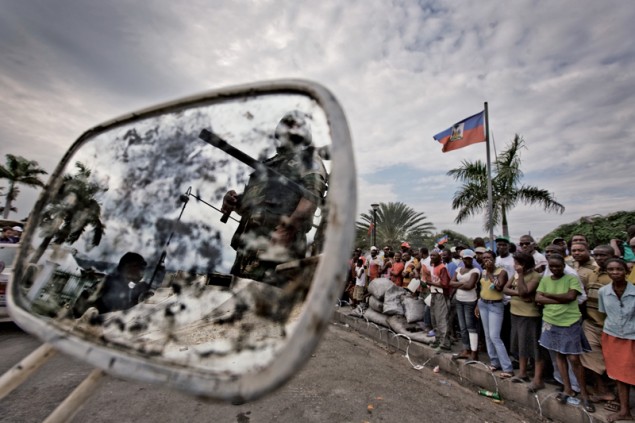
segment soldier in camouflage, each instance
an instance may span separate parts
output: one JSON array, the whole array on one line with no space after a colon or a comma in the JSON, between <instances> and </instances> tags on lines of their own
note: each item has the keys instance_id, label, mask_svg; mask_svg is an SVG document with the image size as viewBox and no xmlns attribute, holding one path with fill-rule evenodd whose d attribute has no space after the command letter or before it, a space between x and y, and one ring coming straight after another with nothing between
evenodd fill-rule
<instances>
[{"instance_id":1,"label":"soldier in camouflage","mask_svg":"<svg viewBox=\"0 0 635 423\"><path fill-rule=\"evenodd\" d=\"M236 251L236 258L230 274L242 277L276 284L275 266L289 260L305 258L307 250L307 241L306 234L311 230L316 209L320 206L327 188L327 173L322 160L316 149L312 144L311 129L306 117L302 112L294 111L283 116L275 131L275 139L278 144L276 154L262 163L277 174L264 170L257 170L252 173L243 193L238 195L233 189L224 196L222 210L226 213L234 211L242 217L230 244Z\"/></svg>"}]
</instances>

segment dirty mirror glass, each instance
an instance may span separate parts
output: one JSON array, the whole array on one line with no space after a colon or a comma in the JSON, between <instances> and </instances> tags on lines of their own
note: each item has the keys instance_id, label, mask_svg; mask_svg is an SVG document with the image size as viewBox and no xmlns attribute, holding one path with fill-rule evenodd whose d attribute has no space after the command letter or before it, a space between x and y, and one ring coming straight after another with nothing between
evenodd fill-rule
<instances>
[{"instance_id":1,"label":"dirty mirror glass","mask_svg":"<svg viewBox=\"0 0 635 423\"><path fill-rule=\"evenodd\" d=\"M189 107L125 124L90 137L73 153L40 215L21 274L17 278L17 306L82 338L156 360L229 373L254 371L267 365L288 338L308 292L321 251L326 222L330 135L325 113L309 96L278 94L236 99Z\"/></svg>"}]
</instances>

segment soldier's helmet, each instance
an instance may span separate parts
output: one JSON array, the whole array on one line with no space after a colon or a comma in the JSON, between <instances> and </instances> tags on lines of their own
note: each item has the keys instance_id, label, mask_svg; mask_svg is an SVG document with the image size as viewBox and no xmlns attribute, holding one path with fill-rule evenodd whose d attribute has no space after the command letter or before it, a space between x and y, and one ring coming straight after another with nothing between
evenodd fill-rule
<instances>
[{"instance_id":1,"label":"soldier's helmet","mask_svg":"<svg viewBox=\"0 0 635 423\"><path fill-rule=\"evenodd\" d=\"M281 119L275 130L275 137L278 142L278 148L291 148L306 147L310 145L312 141L311 128L307 117L305 113L296 110L288 113Z\"/></svg>"}]
</instances>

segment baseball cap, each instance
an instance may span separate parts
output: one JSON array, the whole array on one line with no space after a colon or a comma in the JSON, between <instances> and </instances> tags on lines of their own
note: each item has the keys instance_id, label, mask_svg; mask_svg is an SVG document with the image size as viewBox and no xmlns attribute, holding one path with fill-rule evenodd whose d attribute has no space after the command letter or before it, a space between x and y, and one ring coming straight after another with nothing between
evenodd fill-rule
<instances>
[{"instance_id":1,"label":"baseball cap","mask_svg":"<svg viewBox=\"0 0 635 423\"><path fill-rule=\"evenodd\" d=\"M378 251L378 248L376 246L372 246L370 250L373 251Z\"/></svg>"},{"instance_id":2,"label":"baseball cap","mask_svg":"<svg viewBox=\"0 0 635 423\"><path fill-rule=\"evenodd\" d=\"M401 247L410 248L411 248L409 243L407 242L403 242L401 245Z\"/></svg>"},{"instance_id":3,"label":"baseball cap","mask_svg":"<svg viewBox=\"0 0 635 423\"><path fill-rule=\"evenodd\" d=\"M509 244L510 242L509 238L504 236L500 236L495 239L495 242L504 242Z\"/></svg>"},{"instance_id":4,"label":"baseball cap","mask_svg":"<svg viewBox=\"0 0 635 423\"><path fill-rule=\"evenodd\" d=\"M475 254L476 253L483 253L487 251L488 250L484 247L481 246L477 247L474 249Z\"/></svg>"},{"instance_id":5,"label":"baseball cap","mask_svg":"<svg viewBox=\"0 0 635 423\"><path fill-rule=\"evenodd\" d=\"M19 226L15 226L12 228L14 231L23 232L23 228Z\"/></svg>"},{"instance_id":6,"label":"baseball cap","mask_svg":"<svg viewBox=\"0 0 635 423\"><path fill-rule=\"evenodd\" d=\"M465 249L461 251L461 257L463 258L470 257L468 258L473 258L475 257L475 253L473 250L469 249Z\"/></svg>"}]
</instances>

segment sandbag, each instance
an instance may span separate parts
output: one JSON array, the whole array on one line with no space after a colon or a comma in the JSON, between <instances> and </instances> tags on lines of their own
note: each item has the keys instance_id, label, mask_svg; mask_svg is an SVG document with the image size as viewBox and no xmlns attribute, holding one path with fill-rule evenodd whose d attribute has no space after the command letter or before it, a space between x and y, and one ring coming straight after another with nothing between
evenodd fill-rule
<instances>
[{"instance_id":1,"label":"sandbag","mask_svg":"<svg viewBox=\"0 0 635 423\"><path fill-rule=\"evenodd\" d=\"M418 298L416 298L409 296L403 297L404 314L407 322L412 323L422 321L424 318L424 314L425 310L424 305L424 301Z\"/></svg>"},{"instance_id":2,"label":"sandbag","mask_svg":"<svg viewBox=\"0 0 635 423\"><path fill-rule=\"evenodd\" d=\"M389 326L387 322L387 316L370 308L365 311L364 316L367 320L376 324L381 325L385 327Z\"/></svg>"},{"instance_id":3,"label":"sandbag","mask_svg":"<svg viewBox=\"0 0 635 423\"><path fill-rule=\"evenodd\" d=\"M383 301L380 300L375 298L374 296L370 296L369 299L369 306L371 309L380 313L383 313Z\"/></svg>"},{"instance_id":4,"label":"sandbag","mask_svg":"<svg viewBox=\"0 0 635 423\"><path fill-rule=\"evenodd\" d=\"M376 278L370 282L369 287L368 285L368 290L370 294L379 300L383 300L386 291L393 286L395 286L393 282L388 279L384 278Z\"/></svg>"},{"instance_id":5,"label":"sandbag","mask_svg":"<svg viewBox=\"0 0 635 423\"><path fill-rule=\"evenodd\" d=\"M353 310L348 313L349 316L356 317L363 317L364 313L364 309L360 307L355 307Z\"/></svg>"},{"instance_id":6,"label":"sandbag","mask_svg":"<svg viewBox=\"0 0 635 423\"><path fill-rule=\"evenodd\" d=\"M385 293L384 298L383 314L388 315L404 315L404 310L402 302L402 299L405 294L404 289L393 284Z\"/></svg>"},{"instance_id":7,"label":"sandbag","mask_svg":"<svg viewBox=\"0 0 635 423\"><path fill-rule=\"evenodd\" d=\"M396 333L402 335L407 336L410 340L420 342L425 344L429 344L435 341L435 337L428 337L425 332L410 332L406 330L407 324L404 316L391 316L387 318L387 323L388 327Z\"/></svg>"}]
</instances>

